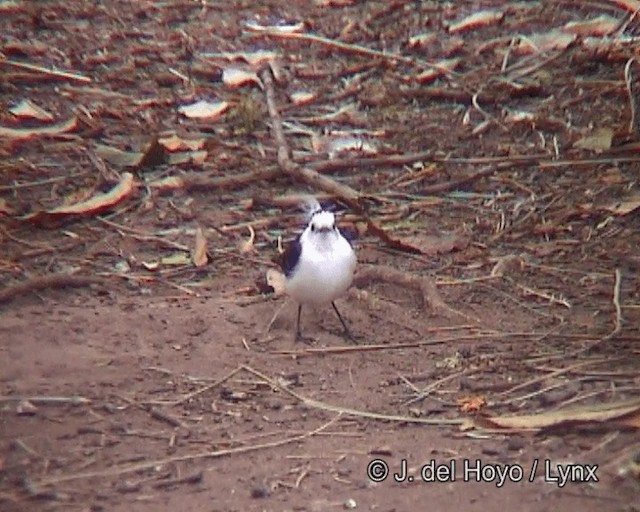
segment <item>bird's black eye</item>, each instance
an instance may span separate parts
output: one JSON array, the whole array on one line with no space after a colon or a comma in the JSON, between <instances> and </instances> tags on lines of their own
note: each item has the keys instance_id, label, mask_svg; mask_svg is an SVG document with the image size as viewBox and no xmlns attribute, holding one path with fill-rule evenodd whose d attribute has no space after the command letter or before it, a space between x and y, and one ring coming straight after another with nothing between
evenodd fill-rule
<instances>
[{"instance_id":1,"label":"bird's black eye","mask_svg":"<svg viewBox=\"0 0 640 512\"><path fill-rule=\"evenodd\" d=\"M311 227L311 231L315 231L316 229L315 223L314 225L312 222Z\"/></svg>"}]
</instances>

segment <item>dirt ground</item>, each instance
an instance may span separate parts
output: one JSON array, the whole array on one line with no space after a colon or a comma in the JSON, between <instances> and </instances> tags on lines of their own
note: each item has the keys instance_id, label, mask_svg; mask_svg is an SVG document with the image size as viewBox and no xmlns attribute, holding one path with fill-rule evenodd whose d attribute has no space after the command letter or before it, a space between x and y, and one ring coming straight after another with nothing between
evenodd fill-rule
<instances>
[{"instance_id":1,"label":"dirt ground","mask_svg":"<svg viewBox=\"0 0 640 512\"><path fill-rule=\"evenodd\" d=\"M75 1L0 2L0 510L129 511L260 511L405 510L640 511L640 256L638 124L635 114L640 68L634 2L315 2ZM344 341L332 308L304 309L303 328L316 339L311 345L293 342L296 305L266 286L266 270L277 268L279 240L287 244L305 222L297 206L305 193L335 204L341 224L357 232L358 273L354 288L337 302L359 342ZM183 108L202 100L226 108L203 119ZM30 100L38 109L14 110L21 100ZM246 73L236 84L231 69Z\"/></svg>"}]
</instances>

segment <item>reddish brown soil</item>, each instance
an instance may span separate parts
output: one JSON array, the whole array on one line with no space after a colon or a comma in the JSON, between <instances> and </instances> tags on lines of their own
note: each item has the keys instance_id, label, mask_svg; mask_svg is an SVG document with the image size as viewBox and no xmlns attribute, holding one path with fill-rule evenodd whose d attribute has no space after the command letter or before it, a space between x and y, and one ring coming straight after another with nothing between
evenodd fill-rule
<instances>
[{"instance_id":1,"label":"reddish brown soil","mask_svg":"<svg viewBox=\"0 0 640 512\"><path fill-rule=\"evenodd\" d=\"M481 416L541 414L568 407L611 404L640 397L638 312L640 224L632 203L637 200L637 133L628 133L630 110L623 68L637 50L622 39L633 34L633 22L604 53L587 50L580 40L566 50L528 57L527 66L539 66L516 81L528 89L517 93L501 76L502 53L515 35L541 32L605 13L624 21L628 13L611 5L579 7L577 2L478 3L354 2L353 6L322 6L322 2L265 2L115 1L97 3L78 1L19 3L0 14L4 57L92 77L90 84L0 64L1 125L25 127L6 112L10 104L26 97L62 120L76 114L82 121L73 133L18 142L0 138L1 284L4 290L0 313L0 510L185 511L478 510L640 511L640 447L637 412L623 425L614 421L557 424L551 429L494 430L474 421ZM361 343L354 348L338 335L340 325L330 309L305 310L304 328L317 339L311 347L292 342L295 306L287 302L268 333L266 327L283 302L258 289L277 254L277 236L292 239L299 221L295 208L282 206L292 194L321 193L280 173L263 91L254 86L230 89L220 82L220 72L204 53L279 50L284 81L275 83L283 120L314 128L384 130L379 155L432 152L419 160L433 169L419 178L420 168L387 164L345 166L327 175L369 196L368 215L395 236L421 244L422 255L391 249L364 228L356 245L361 268L387 264L410 276L432 278L449 310L422 303L419 293L391 281L371 285L338 301ZM94 155L95 143L137 151L163 130L207 137L205 162L134 168L139 184L168 176L198 177L201 182L272 168L274 179L163 193L142 186L110 212L45 227L24 221L20 216L111 189L124 170ZM412 65L316 42L247 35L242 23L257 16L265 23L283 19L307 21L305 31L338 41L433 62L457 56L462 62L451 77L423 85L404 79L420 72ZM210 262L199 270L188 264L149 270L142 264L175 254L177 243L192 248L197 225L206 233ZM7 295L16 286L47 274L102 275L103 283L75 288L47 288ZM179 105L216 96L233 105L224 118L207 125L177 116ZM507 13L501 22L453 36L447 25L493 3ZM480 464L523 473L521 482L464 482L464 465ZM597 467L598 481L574 481L560 487L544 466ZM612 148L597 152L573 147L594 128L613 129ZM422 482L419 468L431 462L456 465L456 480ZM300 136L284 130L296 161L323 161ZM315 103L295 108L285 94L301 88L318 93ZM392 474L376 484L366 474L372 460L385 459ZM407 48L409 36L433 31L438 37L424 49ZM470 176L488 164L496 170L461 186L438 186ZM536 122L509 124L506 113L535 111ZM246 222L255 226L256 240L250 253L237 249L247 235ZM357 110L331 121L319 119L350 102ZM403 459L414 482L393 482ZM363 217L348 211L344 223L362 229ZM488 402L479 413L461 408L472 400ZM470 104L476 92L484 114ZM426 387L427 396L407 403Z\"/></svg>"}]
</instances>

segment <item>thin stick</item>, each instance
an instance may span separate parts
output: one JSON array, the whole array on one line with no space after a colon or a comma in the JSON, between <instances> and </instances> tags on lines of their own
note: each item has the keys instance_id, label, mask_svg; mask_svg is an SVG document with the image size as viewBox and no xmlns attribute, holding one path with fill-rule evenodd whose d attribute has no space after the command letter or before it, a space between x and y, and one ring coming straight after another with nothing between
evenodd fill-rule
<instances>
[{"instance_id":1,"label":"thin stick","mask_svg":"<svg viewBox=\"0 0 640 512\"><path fill-rule=\"evenodd\" d=\"M0 64L5 64L12 67L34 71L41 74L87 83L93 82L91 78L79 74L46 68L28 63L15 61L5 58L0 53Z\"/></svg>"},{"instance_id":2,"label":"thin stick","mask_svg":"<svg viewBox=\"0 0 640 512\"><path fill-rule=\"evenodd\" d=\"M83 405L91 403L90 399L80 396L72 396L68 397L58 396L14 396L8 395L6 396L0 396L0 402L16 402L27 401L36 404L36 403L45 404L62 404Z\"/></svg>"},{"instance_id":3,"label":"thin stick","mask_svg":"<svg viewBox=\"0 0 640 512\"><path fill-rule=\"evenodd\" d=\"M209 390L213 389L222 384L234 376L240 371L242 370L242 366L236 368L220 379L211 384L192 392L185 395L181 398L175 401L166 403L173 405L178 405L183 403Z\"/></svg>"},{"instance_id":4,"label":"thin stick","mask_svg":"<svg viewBox=\"0 0 640 512\"><path fill-rule=\"evenodd\" d=\"M636 124L636 120L637 100L634 95L633 80L631 68L635 60L633 57L626 62L624 69L624 75L627 92L629 100L630 108L630 117L629 128L628 130L629 134L633 134L635 130Z\"/></svg>"},{"instance_id":5,"label":"thin stick","mask_svg":"<svg viewBox=\"0 0 640 512\"><path fill-rule=\"evenodd\" d=\"M119 476L125 474L149 469L173 463L203 459L219 458L225 456L237 454L247 453L259 450L277 447L303 440L313 436L328 428L339 420L342 415L338 414L328 422L324 424L312 431L296 436L286 438L276 441L255 445L244 446L233 448L182 455L170 457L163 459L147 461L139 463L90 472L70 474L47 478L30 483L30 487L37 488L81 479L100 478L104 478L112 476Z\"/></svg>"},{"instance_id":6,"label":"thin stick","mask_svg":"<svg viewBox=\"0 0 640 512\"><path fill-rule=\"evenodd\" d=\"M281 385L272 379L260 372L248 366L243 366L244 370L262 379L273 387L280 390L299 401L307 407L361 418L365 418L377 420L425 424L432 425L459 425L465 422L461 419L452 419L448 418L438 419L429 419L406 416L394 415L388 415L338 406L337 405L329 404L302 396L286 387Z\"/></svg>"},{"instance_id":7,"label":"thin stick","mask_svg":"<svg viewBox=\"0 0 640 512\"><path fill-rule=\"evenodd\" d=\"M613 296L612 301L614 305L616 314L616 318L615 327L613 331L603 339L609 339L613 337L619 333L622 329L623 321L620 300L621 276L621 272L618 267L615 271L615 281L613 291Z\"/></svg>"}]
</instances>

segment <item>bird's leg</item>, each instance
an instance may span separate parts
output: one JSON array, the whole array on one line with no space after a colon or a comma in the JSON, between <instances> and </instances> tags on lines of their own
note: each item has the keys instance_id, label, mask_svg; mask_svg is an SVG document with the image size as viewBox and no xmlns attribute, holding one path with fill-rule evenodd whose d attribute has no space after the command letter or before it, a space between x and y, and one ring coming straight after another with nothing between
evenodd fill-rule
<instances>
[{"instance_id":1,"label":"bird's leg","mask_svg":"<svg viewBox=\"0 0 640 512\"><path fill-rule=\"evenodd\" d=\"M332 301L331 304L338 317L341 322L344 329L344 336L348 339L354 342L356 342L356 340L348 328L346 323L343 318L336 306L334 301Z\"/></svg>"},{"instance_id":2,"label":"bird's leg","mask_svg":"<svg viewBox=\"0 0 640 512\"><path fill-rule=\"evenodd\" d=\"M314 341L313 338L308 338L303 336L301 330L300 322L301 316L302 304L298 304L298 309L296 327L296 331L295 340L296 342L301 341L307 343Z\"/></svg>"}]
</instances>

